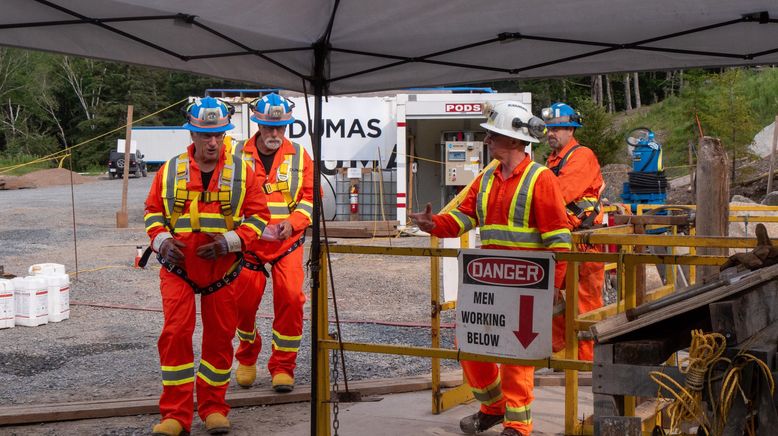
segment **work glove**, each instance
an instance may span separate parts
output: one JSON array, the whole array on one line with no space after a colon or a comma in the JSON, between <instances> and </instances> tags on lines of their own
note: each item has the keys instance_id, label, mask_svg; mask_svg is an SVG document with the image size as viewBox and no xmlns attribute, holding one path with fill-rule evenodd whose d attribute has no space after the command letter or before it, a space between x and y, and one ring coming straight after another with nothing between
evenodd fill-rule
<instances>
[{"instance_id":1,"label":"work glove","mask_svg":"<svg viewBox=\"0 0 778 436\"><path fill-rule=\"evenodd\" d=\"M285 220L278 224L279 234L278 236L280 240L288 239L293 234L293 228L290 222Z\"/></svg>"},{"instance_id":2,"label":"work glove","mask_svg":"<svg viewBox=\"0 0 778 436\"><path fill-rule=\"evenodd\" d=\"M200 257L207 260L213 260L233 252L241 252L242 246L240 238L234 231L232 231L222 234L207 233L213 240L213 242L207 243L197 247L196 254Z\"/></svg>"},{"instance_id":3,"label":"work glove","mask_svg":"<svg viewBox=\"0 0 778 436\"><path fill-rule=\"evenodd\" d=\"M410 214L410 217L422 231L429 232L436 226L433 220L432 208L430 203L426 204L425 211L420 213Z\"/></svg>"},{"instance_id":4,"label":"work glove","mask_svg":"<svg viewBox=\"0 0 778 436\"><path fill-rule=\"evenodd\" d=\"M186 244L173 238L169 238L164 240L160 246L159 251L160 256L167 262L176 266L183 267L184 263L184 254L180 249L186 247Z\"/></svg>"},{"instance_id":5,"label":"work glove","mask_svg":"<svg viewBox=\"0 0 778 436\"><path fill-rule=\"evenodd\" d=\"M720 267L720 272L728 268L733 267L742 266L750 270L754 270L773 265L778 263L778 248L773 247L764 224L760 223L755 227L755 232L757 239L757 245L751 252L745 253L737 253L729 257L727 261Z\"/></svg>"},{"instance_id":6,"label":"work glove","mask_svg":"<svg viewBox=\"0 0 778 436\"><path fill-rule=\"evenodd\" d=\"M265 228L260 237L261 240L273 242L281 240L280 235L281 230L278 224L268 224Z\"/></svg>"}]
</instances>

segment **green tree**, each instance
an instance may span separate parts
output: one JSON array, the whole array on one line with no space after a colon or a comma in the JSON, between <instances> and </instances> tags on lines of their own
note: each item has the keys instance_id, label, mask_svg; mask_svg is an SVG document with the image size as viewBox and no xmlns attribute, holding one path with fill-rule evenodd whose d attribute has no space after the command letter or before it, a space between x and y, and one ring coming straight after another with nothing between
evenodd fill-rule
<instances>
[{"instance_id":1,"label":"green tree","mask_svg":"<svg viewBox=\"0 0 778 436\"><path fill-rule=\"evenodd\" d=\"M707 128L706 135L715 136L721 139L723 144L728 151L737 155L745 154L750 143L760 127L755 121L755 115L750 104L745 95L741 92L740 85L749 73L740 68L733 68L711 78L712 86L708 96L708 103L701 111L701 123Z\"/></svg>"},{"instance_id":2,"label":"green tree","mask_svg":"<svg viewBox=\"0 0 778 436\"><path fill-rule=\"evenodd\" d=\"M575 134L576 137L580 143L592 149L595 153L601 165L620 162L620 153L624 148L623 136L614 127L614 120L613 115L608 113L605 108L595 103L590 98L582 98L575 101L573 106L580 112L583 118L583 127L578 129Z\"/></svg>"}]
</instances>

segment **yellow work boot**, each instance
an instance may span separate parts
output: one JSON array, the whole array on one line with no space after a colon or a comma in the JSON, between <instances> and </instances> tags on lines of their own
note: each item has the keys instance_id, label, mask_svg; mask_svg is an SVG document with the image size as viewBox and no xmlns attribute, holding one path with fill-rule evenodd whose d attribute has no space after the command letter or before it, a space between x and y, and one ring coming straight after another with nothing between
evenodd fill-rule
<instances>
[{"instance_id":1,"label":"yellow work boot","mask_svg":"<svg viewBox=\"0 0 778 436\"><path fill-rule=\"evenodd\" d=\"M157 424L153 427L152 432L152 436L179 436L188 435L189 433L184 430L182 425L176 419L168 418Z\"/></svg>"},{"instance_id":2,"label":"yellow work boot","mask_svg":"<svg viewBox=\"0 0 778 436\"><path fill-rule=\"evenodd\" d=\"M256 366L254 365L249 366L245 365L239 364L237 369L235 373L236 377L236 381L238 385L244 388L250 388L253 384L256 378Z\"/></svg>"},{"instance_id":3,"label":"yellow work boot","mask_svg":"<svg viewBox=\"0 0 778 436\"><path fill-rule=\"evenodd\" d=\"M226 416L225 416L220 413L212 413L206 417L205 424L207 432L212 435L225 434L230 432L230 423Z\"/></svg>"},{"instance_id":4,"label":"yellow work boot","mask_svg":"<svg viewBox=\"0 0 778 436\"><path fill-rule=\"evenodd\" d=\"M272 386L275 392L282 393L287 393L292 391L294 387L294 378L286 373L278 373L272 376Z\"/></svg>"}]
</instances>

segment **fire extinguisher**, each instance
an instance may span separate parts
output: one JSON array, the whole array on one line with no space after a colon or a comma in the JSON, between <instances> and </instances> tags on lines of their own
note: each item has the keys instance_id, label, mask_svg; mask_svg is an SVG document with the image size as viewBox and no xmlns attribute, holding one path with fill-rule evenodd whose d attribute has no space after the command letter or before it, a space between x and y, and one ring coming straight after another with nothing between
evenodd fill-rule
<instances>
[{"instance_id":1,"label":"fire extinguisher","mask_svg":"<svg viewBox=\"0 0 778 436\"><path fill-rule=\"evenodd\" d=\"M140 261L143 255L143 247L141 246L136 246L136 256L134 260L134 268L141 268L140 265Z\"/></svg>"},{"instance_id":2,"label":"fire extinguisher","mask_svg":"<svg viewBox=\"0 0 778 436\"><path fill-rule=\"evenodd\" d=\"M359 205L358 201L359 193L358 185L352 185L350 191L350 213L354 214L358 213L358 209Z\"/></svg>"}]
</instances>

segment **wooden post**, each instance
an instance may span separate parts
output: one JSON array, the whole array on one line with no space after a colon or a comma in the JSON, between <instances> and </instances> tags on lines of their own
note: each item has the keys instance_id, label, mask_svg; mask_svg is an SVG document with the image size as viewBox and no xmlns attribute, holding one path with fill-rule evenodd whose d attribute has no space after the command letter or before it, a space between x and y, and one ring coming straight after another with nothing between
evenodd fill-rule
<instances>
[{"instance_id":1,"label":"wooden post","mask_svg":"<svg viewBox=\"0 0 778 436\"><path fill-rule=\"evenodd\" d=\"M772 193L773 181L774 164L775 160L776 148L778 145L778 115L776 115L775 120L773 136L772 147L770 157L770 161L766 194Z\"/></svg>"},{"instance_id":2,"label":"wooden post","mask_svg":"<svg viewBox=\"0 0 778 436\"><path fill-rule=\"evenodd\" d=\"M124 160L121 208L116 214L116 228L128 228L128 222L127 199L130 159L131 134L133 115L133 105L128 105L127 114L127 121L125 139Z\"/></svg>"},{"instance_id":3,"label":"wooden post","mask_svg":"<svg viewBox=\"0 0 778 436\"><path fill-rule=\"evenodd\" d=\"M729 189L730 185L727 154L719 139L705 136L701 138L698 159L696 185L696 203L698 207L696 213L696 234L700 236L728 236L729 197ZM701 247L697 250L699 255L727 255L729 251L725 248L713 248ZM712 266L706 266L699 269L699 279L718 273L718 267Z\"/></svg>"},{"instance_id":4,"label":"wooden post","mask_svg":"<svg viewBox=\"0 0 778 436\"><path fill-rule=\"evenodd\" d=\"M689 173L690 179L689 190L692 194L692 196L696 196L696 189L695 191L696 183L694 164L694 143L691 139L688 143L688 157Z\"/></svg>"},{"instance_id":5,"label":"wooden post","mask_svg":"<svg viewBox=\"0 0 778 436\"><path fill-rule=\"evenodd\" d=\"M406 209L412 212L414 211L413 206L413 196L414 192L413 188L414 178L414 174L413 169L415 161L415 139L413 135L409 136L410 148L410 155L409 168L410 168L408 184L407 189L407 200ZM408 218L408 223L411 223L410 218Z\"/></svg>"}]
</instances>

